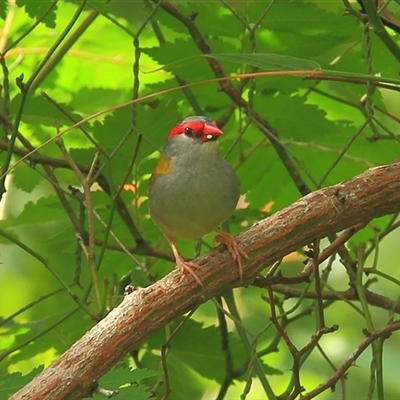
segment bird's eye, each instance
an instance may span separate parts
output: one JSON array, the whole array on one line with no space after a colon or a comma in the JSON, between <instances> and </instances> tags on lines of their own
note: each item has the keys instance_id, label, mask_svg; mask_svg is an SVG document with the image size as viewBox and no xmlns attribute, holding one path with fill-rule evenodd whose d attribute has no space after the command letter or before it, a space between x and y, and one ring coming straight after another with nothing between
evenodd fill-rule
<instances>
[{"instance_id":1,"label":"bird's eye","mask_svg":"<svg viewBox=\"0 0 400 400\"><path fill-rule=\"evenodd\" d=\"M193 130L189 127L185 127L184 132L185 135L189 137L192 137L193 133Z\"/></svg>"}]
</instances>

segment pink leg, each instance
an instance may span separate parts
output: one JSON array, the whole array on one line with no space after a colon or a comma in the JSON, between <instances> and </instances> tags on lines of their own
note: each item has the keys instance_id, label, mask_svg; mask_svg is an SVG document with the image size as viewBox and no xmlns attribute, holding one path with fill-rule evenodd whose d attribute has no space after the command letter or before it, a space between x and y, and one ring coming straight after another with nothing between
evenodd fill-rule
<instances>
[{"instance_id":1,"label":"pink leg","mask_svg":"<svg viewBox=\"0 0 400 400\"><path fill-rule=\"evenodd\" d=\"M231 255L233 260L237 263L239 270L240 281L243 282L243 270L241 262L241 257L249 258L247 254L239 247L232 235L219 229L214 230L218 233L215 240L226 245L228 250Z\"/></svg>"},{"instance_id":2,"label":"pink leg","mask_svg":"<svg viewBox=\"0 0 400 400\"><path fill-rule=\"evenodd\" d=\"M194 273L193 269L198 270L203 270L205 269L201 266L195 263L189 261L185 261L179 253L174 242L175 241L169 240L168 241L172 249L173 253L175 257L176 264L181 274L184 274L185 271L192 275L192 276L202 289L203 291L204 289L203 285L202 283L198 276Z\"/></svg>"}]
</instances>

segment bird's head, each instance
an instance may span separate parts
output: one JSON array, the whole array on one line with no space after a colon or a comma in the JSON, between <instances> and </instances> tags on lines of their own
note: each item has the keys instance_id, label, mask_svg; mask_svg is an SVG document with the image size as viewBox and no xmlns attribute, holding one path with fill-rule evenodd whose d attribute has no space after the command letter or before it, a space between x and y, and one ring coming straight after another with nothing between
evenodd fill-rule
<instances>
[{"instance_id":1,"label":"bird's head","mask_svg":"<svg viewBox=\"0 0 400 400\"><path fill-rule=\"evenodd\" d=\"M186 118L173 127L168 137L169 140L173 138L178 135L184 135L190 138L201 140L202 142L206 142L214 140L224 133L217 127L216 122L211 119L204 116L192 116Z\"/></svg>"}]
</instances>

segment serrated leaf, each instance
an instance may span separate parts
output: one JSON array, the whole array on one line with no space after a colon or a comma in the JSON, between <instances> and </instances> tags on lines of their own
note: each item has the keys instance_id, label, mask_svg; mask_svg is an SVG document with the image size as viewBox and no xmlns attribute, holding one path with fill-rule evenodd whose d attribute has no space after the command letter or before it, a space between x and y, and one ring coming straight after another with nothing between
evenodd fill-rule
<instances>
[{"instance_id":1,"label":"serrated leaf","mask_svg":"<svg viewBox=\"0 0 400 400\"><path fill-rule=\"evenodd\" d=\"M56 15L57 5L53 6L54 2L51 0L43 0L39 1L25 0L17 0L16 2L17 6L21 8L24 7L27 14L32 18L43 23L50 28L56 28ZM48 11L51 7L52 9L49 13Z\"/></svg>"},{"instance_id":2,"label":"serrated leaf","mask_svg":"<svg viewBox=\"0 0 400 400\"><path fill-rule=\"evenodd\" d=\"M189 80L190 76L195 74L199 80L210 77L209 72L206 68L205 60L199 58L196 49L191 40L187 39L177 39L173 42L164 43L162 46L158 46L143 48L142 51L149 56L166 70L179 75L181 79ZM199 62L204 63L202 66Z\"/></svg>"},{"instance_id":3,"label":"serrated leaf","mask_svg":"<svg viewBox=\"0 0 400 400\"><path fill-rule=\"evenodd\" d=\"M117 104L125 102L129 100L128 94L128 90L124 89L100 88L94 88L82 87L81 89L72 93L71 105L73 103L74 108L80 112L88 115L92 114L96 110L102 110L108 107L110 107L110 103ZM112 102L109 100L112 99Z\"/></svg>"},{"instance_id":4,"label":"serrated leaf","mask_svg":"<svg viewBox=\"0 0 400 400\"><path fill-rule=\"evenodd\" d=\"M31 201L26 203L23 210L14 221L14 226L21 225L27 225L32 224L37 225L39 220L42 223L50 221L58 221L67 219L66 215L60 207L58 198L56 196L40 197L36 202Z\"/></svg>"},{"instance_id":5,"label":"serrated leaf","mask_svg":"<svg viewBox=\"0 0 400 400\"><path fill-rule=\"evenodd\" d=\"M42 96L33 96L28 98L25 104L22 115L22 121L28 124L39 124L54 127L57 125L71 125L73 124L70 119L65 116L62 112L48 101ZM21 99L21 95L19 94L13 98L10 104L11 115L15 115L19 106ZM59 104L59 106L63 108L65 112L69 113L73 117L75 121L79 121L82 118L72 110L72 108L66 104Z\"/></svg>"},{"instance_id":6,"label":"serrated leaf","mask_svg":"<svg viewBox=\"0 0 400 400\"><path fill-rule=\"evenodd\" d=\"M125 399L146 400L150 398L150 389L148 386L138 383L142 380L148 378L156 377L160 374L158 372L146 369L132 369L125 367L121 367L117 366L102 377L99 381L100 387L110 390L118 390L118 399ZM93 398L101 398L98 395L94 395Z\"/></svg>"},{"instance_id":7,"label":"serrated leaf","mask_svg":"<svg viewBox=\"0 0 400 400\"><path fill-rule=\"evenodd\" d=\"M204 327L203 324L193 320L188 320L181 329L175 340L171 344L171 350L167 360L172 364L176 361L183 362L192 369L202 376L214 380L218 382L222 382L224 375L225 358L220 346L220 332L218 328L214 326ZM229 334L230 345L235 361L240 365L246 358L246 352L241 344L233 334ZM180 340L183 336L186 340Z\"/></svg>"},{"instance_id":8,"label":"serrated leaf","mask_svg":"<svg viewBox=\"0 0 400 400\"><path fill-rule=\"evenodd\" d=\"M25 164L21 164L13 170L12 175L12 182L15 187L27 193L31 193L39 184L42 180L42 176L36 172L32 168Z\"/></svg>"},{"instance_id":9,"label":"serrated leaf","mask_svg":"<svg viewBox=\"0 0 400 400\"><path fill-rule=\"evenodd\" d=\"M29 374L23 375L19 372L15 372L7 375L4 379L0 380L0 399L6 399L10 397L28 383L38 374L44 369L43 364L33 369Z\"/></svg>"},{"instance_id":10,"label":"serrated leaf","mask_svg":"<svg viewBox=\"0 0 400 400\"><path fill-rule=\"evenodd\" d=\"M157 377L159 374L159 372L151 370L144 368L140 368L132 369L127 367L123 367L117 366L106 374L100 379L101 384L105 386L111 385L119 387L126 384L131 384L134 382L140 382L141 380L153 377Z\"/></svg>"},{"instance_id":11,"label":"serrated leaf","mask_svg":"<svg viewBox=\"0 0 400 400\"><path fill-rule=\"evenodd\" d=\"M131 385L129 386L123 387L118 389L118 395L117 399L120 400L146 400L154 397L150 392L150 388L147 387L143 385L134 386L136 385ZM94 395L93 398L104 400L103 396Z\"/></svg>"}]
</instances>

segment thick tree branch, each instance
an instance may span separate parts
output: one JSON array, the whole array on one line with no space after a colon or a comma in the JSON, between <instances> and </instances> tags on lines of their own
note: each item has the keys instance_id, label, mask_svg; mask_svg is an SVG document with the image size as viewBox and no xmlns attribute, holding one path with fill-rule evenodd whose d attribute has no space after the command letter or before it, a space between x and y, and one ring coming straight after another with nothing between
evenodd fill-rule
<instances>
[{"instance_id":1,"label":"thick tree branch","mask_svg":"<svg viewBox=\"0 0 400 400\"><path fill-rule=\"evenodd\" d=\"M238 267L232 264L229 253L221 246L198 258L196 262L204 266L204 270L197 274L203 283L204 293L189 273L183 277L175 270L151 286L137 290L125 297L124 301L78 341L55 362L11 398L13 400L22 399L39 400L54 399L78 399L92 395L93 384L121 358L153 333L198 304L207 300L227 289L239 285ZM373 168L343 183L314 192L300 199L291 205L269 217L255 224L236 238L241 247L249 254L250 260L244 262L243 268L245 284L252 282L262 269L295 250L315 240L371 219L400 211L400 161L390 165Z\"/></svg>"}]
</instances>

